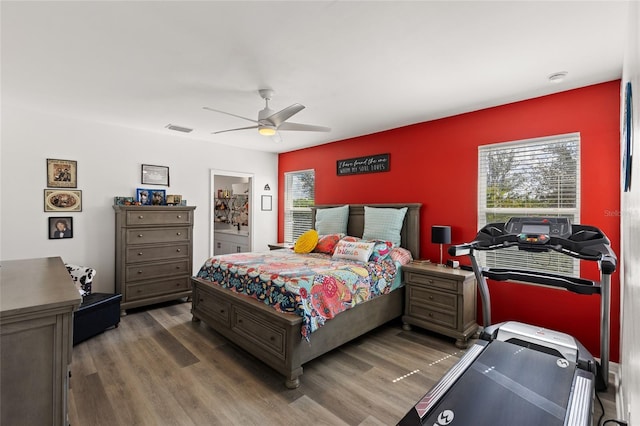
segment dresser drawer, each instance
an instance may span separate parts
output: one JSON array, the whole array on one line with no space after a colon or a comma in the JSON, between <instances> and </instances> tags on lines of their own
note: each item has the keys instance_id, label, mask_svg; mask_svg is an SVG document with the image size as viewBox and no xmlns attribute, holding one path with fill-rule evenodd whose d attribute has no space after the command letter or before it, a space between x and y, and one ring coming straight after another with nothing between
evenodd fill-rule
<instances>
[{"instance_id":1,"label":"dresser drawer","mask_svg":"<svg viewBox=\"0 0 640 426\"><path fill-rule=\"evenodd\" d=\"M191 228L187 227L178 227L174 228L159 228L149 229L139 228L126 230L126 243L131 245L140 244L157 243L168 242L189 241L191 237Z\"/></svg>"},{"instance_id":2,"label":"dresser drawer","mask_svg":"<svg viewBox=\"0 0 640 426\"><path fill-rule=\"evenodd\" d=\"M405 278L406 281L412 284L416 284L428 286L434 288L452 291L458 291L458 281L444 278L436 277L432 275L428 275L407 271Z\"/></svg>"},{"instance_id":3,"label":"dresser drawer","mask_svg":"<svg viewBox=\"0 0 640 426\"><path fill-rule=\"evenodd\" d=\"M190 248L190 244L187 242L183 243L177 243L169 245L139 246L127 246L125 262L130 263L161 260L164 259L174 259L178 258L191 257Z\"/></svg>"},{"instance_id":4,"label":"dresser drawer","mask_svg":"<svg viewBox=\"0 0 640 426\"><path fill-rule=\"evenodd\" d=\"M456 329L457 325L457 316L455 311L449 312L443 312L438 309L434 309L434 305L417 303L412 303L406 307L408 315L419 320L423 320L429 323L443 326L452 329Z\"/></svg>"},{"instance_id":5,"label":"dresser drawer","mask_svg":"<svg viewBox=\"0 0 640 426\"><path fill-rule=\"evenodd\" d=\"M163 278L169 276L191 276L190 259L185 259L183 260L166 262L162 263L156 263L132 265L128 265L126 268L126 281L129 282L146 280L156 278Z\"/></svg>"},{"instance_id":6,"label":"dresser drawer","mask_svg":"<svg viewBox=\"0 0 640 426\"><path fill-rule=\"evenodd\" d=\"M156 296L190 290L190 276L173 278L172 278L136 284L127 284L126 289L127 299L130 301Z\"/></svg>"},{"instance_id":7,"label":"dresser drawer","mask_svg":"<svg viewBox=\"0 0 640 426\"><path fill-rule=\"evenodd\" d=\"M192 211L185 211L181 210L177 211L163 211L126 211L126 226L147 225L188 225L193 223Z\"/></svg>"},{"instance_id":8,"label":"dresser drawer","mask_svg":"<svg viewBox=\"0 0 640 426\"><path fill-rule=\"evenodd\" d=\"M286 330L270 324L262 317L240 307L234 306L232 309L232 328L235 333L242 335L257 346L282 359L285 359L285 350Z\"/></svg>"},{"instance_id":9,"label":"dresser drawer","mask_svg":"<svg viewBox=\"0 0 640 426\"><path fill-rule=\"evenodd\" d=\"M409 295L408 296L411 303L418 303L424 305L428 304L428 305L437 307L446 310L450 310L456 313L457 305L457 298L458 300L457 294L438 291L434 291L421 287L412 286L408 288Z\"/></svg>"},{"instance_id":10,"label":"dresser drawer","mask_svg":"<svg viewBox=\"0 0 640 426\"><path fill-rule=\"evenodd\" d=\"M228 302L218 300L215 297L208 293L202 297L201 296L202 290L196 287L193 301L196 310L212 316L213 318L228 327L230 323L230 318L231 308Z\"/></svg>"}]
</instances>

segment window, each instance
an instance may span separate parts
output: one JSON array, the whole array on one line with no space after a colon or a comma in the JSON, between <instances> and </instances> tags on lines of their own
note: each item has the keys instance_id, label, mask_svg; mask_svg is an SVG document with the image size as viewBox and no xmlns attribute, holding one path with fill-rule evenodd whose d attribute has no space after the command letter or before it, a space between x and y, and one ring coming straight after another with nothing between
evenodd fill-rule
<instances>
[{"instance_id":1,"label":"window","mask_svg":"<svg viewBox=\"0 0 640 426\"><path fill-rule=\"evenodd\" d=\"M315 174L314 170L300 171L285 173L284 214L284 236L285 242L293 242L303 233L313 227L311 206L315 205Z\"/></svg>"},{"instance_id":2,"label":"window","mask_svg":"<svg viewBox=\"0 0 640 426\"><path fill-rule=\"evenodd\" d=\"M488 145L479 147L478 208L478 230L489 223L506 222L510 217L521 216L568 217L573 224L579 223L580 191L580 137L578 133L551 137ZM487 267L508 268L542 271L577 276L579 272L579 261L570 257L553 251L542 253L533 253L510 248L493 251L479 251L479 261Z\"/></svg>"}]
</instances>

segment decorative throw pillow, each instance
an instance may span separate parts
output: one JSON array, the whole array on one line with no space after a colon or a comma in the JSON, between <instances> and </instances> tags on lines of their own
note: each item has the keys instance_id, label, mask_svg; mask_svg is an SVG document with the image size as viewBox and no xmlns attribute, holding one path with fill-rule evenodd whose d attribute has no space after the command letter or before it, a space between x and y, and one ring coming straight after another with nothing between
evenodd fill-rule
<instances>
[{"instance_id":1,"label":"decorative throw pillow","mask_svg":"<svg viewBox=\"0 0 640 426\"><path fill-rule=\"evenodd\" d=\"M333 258L339 258L359 261L364 262L368 261L375 244L368 242L350 242L341 240L337 245L333 254Z\"/></svg>"},{"instance_id":2,"label":"decorative throw pillow","mask_svg":"<svg viewBox=\"0 0 640 426\"><path fill-rule=\"evenodd\" d=\"M346 236L342 238L342 241L349 242L357 242L362 241L362 239L354 236Z\"/></svg>"},{"instance_id":3,"label":"decorative throw pillow","mask_svg":"<svg viewBox=\"0 0 640 426\"><path fill-rule=\"evenodd\" d=\"M313 251L315 252L327 254L333 254L335 248L337 244L344 236L344 234L339 233L337 234L323 235L319 237L318 242L316 246Z\"/></svg>"},{"instance_id":4,"label":"decorative throw pillow","mask_svg":"<svg viewBox=\"0 0 640 426\"><path fill-rule=\"evenodd\" d=\"M340 207L316 209L315 228L320 235L325 235L341 233L346 235L347 231L347 227L349 211L349 205L345 205Z\"/></svg>"},{"instance_id":5,"label":"decorative throw pillow","mask_svg":"<svg viewBox=\"0 0 640 426\"><path fill-rule=\"evenodd\" d=\"M406 206L400 209L390 208L378 208L365 206L365 221L364 230L362 238L366 240L377 240L390 241L396 245L400 245L401 241L401 237L400 233L407 210Z\"/></svg>"},{"instance_id":6,"label":"decorative throw pillow","mask_svg":"<svg viewBox=\"0 0 640 426\"><path fill-rule=\"evenodd\" d=\"M318 232L314 229L307 231L298 237L295 243L294 248L294 253L310 253L316 246L318 242Z\"/></svg>"},{"instance_id":7,"label":"decorative throw pillow","mask_svg":"<svg viewBox=\"0 0 640 426\"><path fill-rule=\"evenodd\" d=\"M369 261L379 262L383 260L389 256L391 250L394 246L393 242L387 241L374 241L374 247L370 256Z\"/></svg>"},{"instance_id":8,"label":"decorative throw pillow","mask_svg":"<svg viewBox=\"0 0 640 426\"><path fill-rule=\"evenodd\" d=\"M395 247L390 251L389 256L392 260L401 264L401 265L405 265L412 261L413 259L412 255L410 251L404 248L400 247Z\"/></svg>"}]
</instances>

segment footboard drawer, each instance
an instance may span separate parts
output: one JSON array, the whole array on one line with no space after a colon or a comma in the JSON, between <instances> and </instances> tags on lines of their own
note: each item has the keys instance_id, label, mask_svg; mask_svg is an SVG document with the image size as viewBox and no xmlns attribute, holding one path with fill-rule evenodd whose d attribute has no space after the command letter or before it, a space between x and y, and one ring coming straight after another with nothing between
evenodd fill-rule
<instances>
[{"instance_id":1,"label":"footboard drawer","mask_svg":"<svg viewBox=\"0 0 640 426\"><path fill-rule=\"evenodd\" d=\"M277 327L277 324L268 324L269 319L238 306L232 306L232 331L243 336L248 340L281 359L285 359L286 354L285 345L287 330L283 328Z\"/></svg>"},{"instance_id":2,"label":"footboard drawer","mask_svg":"<svg viewBox=\"0 0 640 426\"><path fill-rule=\"evenodd\" d=\"M194 290L193 300L194 310L199 311L212 317L223 325L228 327L230 324L230 317L231 307L230 303L216 298L211 294L196 286Z\"/></svg>"}]
</instances>

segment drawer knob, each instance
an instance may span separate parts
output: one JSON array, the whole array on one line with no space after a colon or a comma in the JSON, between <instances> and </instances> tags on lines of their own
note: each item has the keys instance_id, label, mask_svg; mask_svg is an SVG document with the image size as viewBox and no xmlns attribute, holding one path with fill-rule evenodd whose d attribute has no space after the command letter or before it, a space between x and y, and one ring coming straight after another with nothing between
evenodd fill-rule
<instances>
[{"instance_id":1,"label":"drawer knob","mask_svg":"<svg viewBox=\"0 0 640 426\"><path fill-rule=\"evenodd\" d=\"M143 236L143 234L138 234L138 238L142 238Z\"/></svg>"},{"instance_id":2,"label":"drawer knob","mask_svg":"<svg viewBox=\"0 0 640 426\"><path fill-rule=\"evenodd\" d=\"M138 256L142 256L144 254L142 252L138 252Z\"/></svg>"},{"instance_id":3,"label":"drawer knob","mask_svg":"<svg viewBox=\"0 0 640 426\"><path fill-rule=\"evenodd\" d=\"M205 301L201 298L200 297L199 302L203 302Z\"/></svg>"},{"instance_id":4,"label":"drawer knob","mask_svg":"<svg viewBox=\"0 0 640 426\"><path fill-rule=\"evenodd\" d=\"M433 284L434 282L434 280L430 279L428 280L429 284Z\"/></svg>"},{"instance_id":5,"label":"drawer knob","mask_svg":"<svg viewBox=\"0 0 640 426\"><path fill-rule=\"evenodd\" d=\"M145 217L143 215L139 215L138 217L139 219L143 219Z\"/></svg>"},{"instance_id":6,"label":"drawer knob","mask_svg":"<svg viewBox=\"0 0 640 426\"><path fill-rule=\"evenodd\" d=\"M181 249L178 248L176 251L179 253L181 252Z\"/></svg>"},{"instance_id":7,"label":"drawer knob","mask_svg":"<svg viewBox=\"0 0 640 426\"><path fill-rule=\"evenodd\" d=\"M144 272L142 270L138 270L137 272L138 274L142 274Z\"/></svg>"},{"instance_id":8,"label":"drawer knob","mask_svg":"<svg viewBox=\"0 0 640 426\"><path fill-rule=\"evenodd\" d=\"M181 215L177 215L177 219L181 219L183 217Z\"/></svg>"},{"instance_id":9,"label":"drawer knob","mask_svg":"<svg viewBox=\"0 0 640 426\"><path fill-rule=\"evenodd\" d=\"M429 312L431 313L428 313L428 315L429 317L433 317L433 313Z\"/></svg>"},{"instance_id":10,"label":"drawer knob","mask_svg":"<svg viewBox=\"0 0 640 426\"><path fill-rule=\"evenodd\" d=\"M177 288L178 287L182 284L178 282L179 283L176 283Z\"/></svg>"},{"instance_id":11,"label":"drawer knob","mask_svg":"<svg viewBox=\"0 0 640 426\"><path fill-rule=\"evenodd\" d=\"M428 296L429 301L430 300L433 300L434 299L433 296L429 295L431 296Z\"/></svg>"},{"instance_id":12,"label":"drawer knob","mask_svg":"<svg viewBox=\"0 0 640 426\"><path fill-rule=\"evenodd\" d=\"M219 312L222 314L226 313L225 312L224 308L223 310L222 308Z\"/></svg>"},{"instance_id":13,"label":"drawer knob","mask_svg":"<svg viewBox=\"0 0 640 426\"><path fill-rule=\"evenodd\" d=\"M178 270L182 267L179 266L174 267Z\"/></svg>"},{"instance_id":14,"label":"drawer knob","mask_svg":"<svg viewBox=\"0 0 640 426\"><path fill-rule=\"evenodd\" d=\"M181 235L181 232L177 232L176 235L179 236Z\"/></svg>"}]
</instances>

